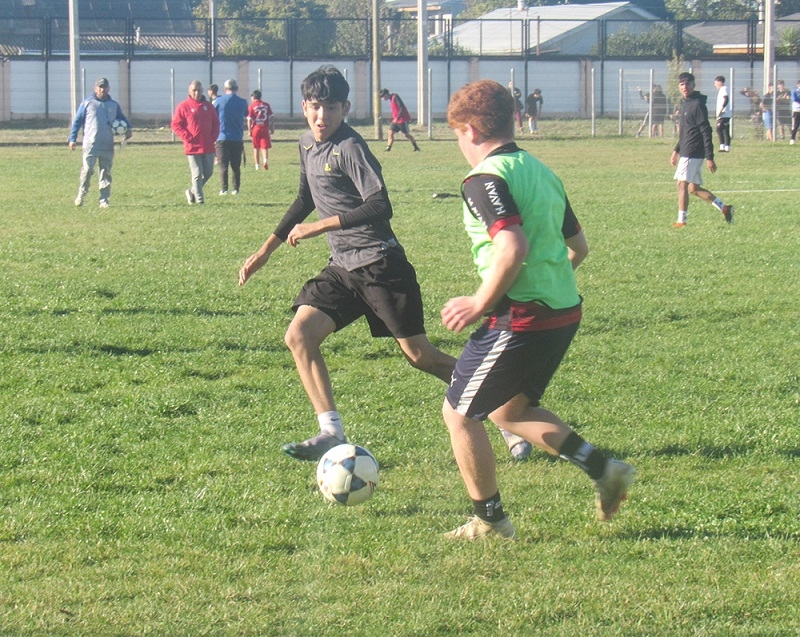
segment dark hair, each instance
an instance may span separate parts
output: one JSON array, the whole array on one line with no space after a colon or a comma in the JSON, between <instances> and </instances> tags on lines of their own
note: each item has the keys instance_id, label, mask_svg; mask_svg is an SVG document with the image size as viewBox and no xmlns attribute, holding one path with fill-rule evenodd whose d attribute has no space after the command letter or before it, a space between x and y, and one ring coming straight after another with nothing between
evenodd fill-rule
<instances>
[{"instance_id":1,"label":"dark hair","mask_svg":"<svg viewBox=\"0 0 800 637\"><path fill-rule=\"evenodd\" d=\"M678 79L679 83L685 82L687 81L694 82L695 78L693 74L686 72L679 74Z\"/></svg>"},{"instance_id":2,"label":"dark hair","mask_svg":"<svg viewBox=\"0 0 800 637\"><path fill-rule=\"evenodd\" d=\"M725 83L725 79L724 76L720 75L719 75L715 77L715 81L718 81L724 84Z\"/></svg>"},{"instance_id":3,"label":"dark hair","mask_svg":"<svg viewBox=\"0 0 800 637\"><path fill-rule=\"evenodd\" d=\"M379 97L380 96L381 98L386 97L387 97L390 95L390 91L388 89L384 88L380 91Z\"/></svg>"},{"instance_id":4,"label":"dark hair","mask_svg":"<svg viewBox=\"0 0 800 637\"><path fill-rule=\"evenodd\" d=\"M349 90L349 84L342 74L334 65L323 65L304 79L301 86L301 93L304 101L336 102L344 104L348 100Z\"/></svg>"},{"instance_id":5,"label":"dark hair","mask_svg":"<svg viewBox=\"0 0 800 637\"><path fill-rule=\"evenodd\" d=\"M218 85L213 83L209 85L207 90L211 92L216 95L217 93L218 95Z\"/></svg>"},{"instance_id":6,"label":"dark hair","mask_svg":"<svg viewBox=\"0 0 800 637\"><path fill-rule=\"evenodd\" d=\"M251 97L252 97L258 100L261 100L262 94L260 90L257 89L252 92Z\"/></svg>"}]
</instances>

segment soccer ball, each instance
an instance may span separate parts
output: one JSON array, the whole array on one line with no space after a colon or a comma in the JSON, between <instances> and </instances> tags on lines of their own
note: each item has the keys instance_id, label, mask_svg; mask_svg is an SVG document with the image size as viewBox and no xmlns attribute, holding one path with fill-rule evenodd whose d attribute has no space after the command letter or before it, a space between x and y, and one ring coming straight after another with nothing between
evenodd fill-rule
<instances>
[{"instance_id":1,"label":"soccer ball","mask_svg":"<svg viewBox=\"0 0 800 637\"><path fill-rule=\"evenodd\" d=\"M317 480L320 490L325 498L331 502L348 506L353 506L367 501L372 495L379 481L379 466L374 456L365 448L357 445L349 444L341 444L327 451L319 461L317 469Z\"/></svg>"},{"instance_id":2,"label":"soccer ball","mask_svg":"<svg viewBox=\"0 0 800 637\"><path fill-rule=\"evenodd\" d=\"M116 119L112 122L111 126L113 133L118 136L123 135L127 132L128 128L127 124L124 120Z\"/></svg>"}]
</instances>

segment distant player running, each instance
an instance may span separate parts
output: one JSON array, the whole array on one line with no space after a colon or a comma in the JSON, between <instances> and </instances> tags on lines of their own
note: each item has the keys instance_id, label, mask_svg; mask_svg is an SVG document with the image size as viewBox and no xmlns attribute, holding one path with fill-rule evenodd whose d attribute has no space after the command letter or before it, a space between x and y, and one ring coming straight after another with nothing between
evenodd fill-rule
<instances>
[{"instance_id":1,"label":"distant player running","mask_svg":"<svg viewBox=\"0 0 800 637\"><path fill-rule=\"evenodd\" d=\"M384 88L380 93L381 99L390 101L392 115L392 119L389 132L386 151L390 151L394 142L394 135L399 132L403 134L412 144L415 152L421 151L414 138L409 131L409 124L411 117L403 101L398 94L389 92L389 90Z\"/></svg>"},{"instance_id":2,"label":"distant player running","mask_svg":"<svg viewBox=\"0 0 800 637\"><path fill-rule=\"evenodd\" d=\"M249 107L247 120L253 146L255 169L259 170L262 166L264 170L268 170L268 153L271 146L271 134L274 133L273 112L269 103L262 101L262 94L260 90L254 90L251 95L251 103Z\"/></svg>"}]
</instances>

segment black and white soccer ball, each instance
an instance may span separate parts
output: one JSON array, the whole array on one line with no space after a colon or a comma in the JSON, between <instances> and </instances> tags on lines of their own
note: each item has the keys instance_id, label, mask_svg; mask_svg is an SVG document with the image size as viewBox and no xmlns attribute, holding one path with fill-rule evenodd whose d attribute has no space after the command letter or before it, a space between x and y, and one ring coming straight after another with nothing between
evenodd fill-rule
<instances>
[{"instance_id":1,"label":"black and white soccer ball","mask_svg":"<svg viewBox=\"0 0 800 637\"><path fill-rule=\"evenodd\" d=\"M331 502L347 506L352 506L360 504L368 500L374 492L379 480L379 466L376 459L366 448L351 444L341 444L327 451L319 461L317 469L317 480L319 488L325 498Z\"/></svg>"},{"instance_id":2,"label":"black and white soccer ball","mask_svg":"<svg viewBox=\"0 0 800 637\"><path fill-rule=\"evenodd\" d=\"M112 132L117 136L123 135L127 132L128 128L127 123L123 120L119 119L115 119L111 124Z\"/></svg>"}]
</instances>

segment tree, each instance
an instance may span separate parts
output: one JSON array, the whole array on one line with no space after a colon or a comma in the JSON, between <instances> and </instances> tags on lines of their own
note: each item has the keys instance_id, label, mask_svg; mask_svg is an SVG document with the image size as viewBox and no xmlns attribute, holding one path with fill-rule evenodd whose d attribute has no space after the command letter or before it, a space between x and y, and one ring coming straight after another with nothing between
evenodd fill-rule
<instances>
[{"instance_id":1,"label":"tree","mask_svg":"<svg viewBox=\"0 0 800 637\"><path fill-rule=\"evenodd\" d=\"M313 50L301 53L311 56L330 49L330 43L335 35L327 19L327 6L311 0L215 0L218 22L218 38L228 42L219 53L239 57L248 56L262 57L271 56L285 56L291 53L296 54L298 45L311 45ZM208 2L201 0L193 11L197 17L208 17Z\"/></svg>"},{"instance_id":2,"label":"tree","mask_svg":"<svg viewBox=\"0 0 800 637\"><path fill-rule=\"evenodd\" d=\"M671 17L677 20L703 21L708 20L746 20L758 13L759 5L759 0L665 0L665 6Z\"/></svg>"},{"instance_id":3,"label":"tree","mask_svg":"<svg viewBox=\"0 0 800 637\"><path fill-rule=\"evenodd\" d=\"M632 33L626 29L622 29L607 38L606 45L606 55L618 57L651 57L670 58L675 55L675 26L670 23L659 22L654 24L646 33ZM688 58L706 57L712 53L712 47L684 33L681 54ZM597 51L595 47L592 53L596 55Z\"/></svg>"},{"instance_id":4,"label":"tree","mask_svg":"<svg viewBox=\"0 0 800 637\"><path fill-rule=\"evenodd\" d=\"M780 56L790 58L797 58L800 54L800 27L793 26L785 28L780 32L776 46L776 53Z\"/></svg>"}]
</instances>

